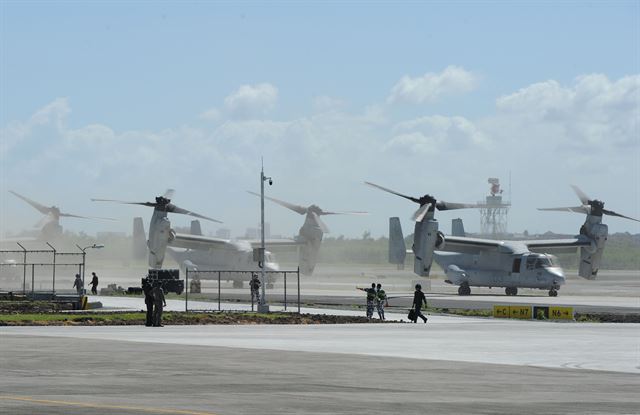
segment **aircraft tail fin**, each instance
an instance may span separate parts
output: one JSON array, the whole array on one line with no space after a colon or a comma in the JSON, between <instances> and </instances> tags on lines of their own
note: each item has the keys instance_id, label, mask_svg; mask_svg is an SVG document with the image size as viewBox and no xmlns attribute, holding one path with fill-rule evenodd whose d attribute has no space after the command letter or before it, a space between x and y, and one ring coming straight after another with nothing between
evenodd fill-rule
<instances>
[{"instance_id":1,"label":"aircraft tail fin","mask_svg":"<svg viewBox=\"0 0 640 415\"><path fill-rule=\"evenodd\" d=\"M133 220L133 238L132 254L134 259L145 259L147 254L147 247L146 236L144 228L143 219L140 217L135 217Z\"/></svg>"},{"instance_id":2,"label":"aircraft tail fin","mask_svg":"<svg viewBox=\"0 0 640 415\"><path fill-rule=\"evenodd\" d=\"M462 219L458 218L452 220L452 233L451 231L452 236L466 237L464 236L466 236Z\"/></svg>"},{"instance_id":3,"label":"aircraft tail fin","mask_svg":"<svg viewBox=\"0 0 640 415\"><path fill-rule=\"evenodd\" d=\"M190 234L193 235L202 235L201 224L199 220L193 220L191 221Z\"/></svg>"},{"instance_id":4,"label":"aircraft tail fin","mask_svg":"<svg viewBox=\"0 0 640 415\"><path fill-rule=\"evenodd\" d=\"M396 264L399 268L404 266L406 255L406 248L401 226L400 219L397 217L391 217L389 220L389 246L388 259L389 263Z\"/></svg>"}]
</instances>

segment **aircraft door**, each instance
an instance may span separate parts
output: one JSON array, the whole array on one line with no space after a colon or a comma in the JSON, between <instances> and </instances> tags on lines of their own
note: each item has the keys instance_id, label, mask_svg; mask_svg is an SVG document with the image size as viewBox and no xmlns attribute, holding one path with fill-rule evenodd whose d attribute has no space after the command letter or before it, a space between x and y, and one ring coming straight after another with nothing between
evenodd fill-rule
<instances>
[{"instance_id":1,"label":"aircraft door","mask_svg":"<svg viewBox=\"0 0 640 415\"><path fill-rule=\"evenodd\" d=\"M521 265L522 261L522 257L517 257L513 259L512 273L520 273Z\"/></svg>"}]
</instances>

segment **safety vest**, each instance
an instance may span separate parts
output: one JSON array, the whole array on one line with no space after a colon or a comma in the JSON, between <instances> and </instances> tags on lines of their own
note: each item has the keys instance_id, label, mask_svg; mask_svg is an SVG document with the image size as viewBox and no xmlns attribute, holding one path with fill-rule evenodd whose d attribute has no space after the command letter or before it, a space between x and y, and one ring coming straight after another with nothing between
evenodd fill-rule
<instances>
[{"instance_id":1,"label":"safety vest","mask_svg":"<svg viewBox=\"0 0 640 415\"><path fill-rule=\"evenodd\" d=\"M374 300L376 296L376 292L375 289L371 288L367 290L367 299L368 301L372 301Z\"/></svg>"}]
</instances>

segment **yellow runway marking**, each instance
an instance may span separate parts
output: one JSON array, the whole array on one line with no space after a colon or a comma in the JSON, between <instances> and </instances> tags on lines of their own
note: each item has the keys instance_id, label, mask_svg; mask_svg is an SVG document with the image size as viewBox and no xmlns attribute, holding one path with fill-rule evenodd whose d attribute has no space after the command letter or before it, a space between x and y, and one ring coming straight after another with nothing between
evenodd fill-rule
<instances>
[{"instance_id":1,"label":"yellow runway marking","mask_svg":"<svg viewBox=\"0 0 640 415\"><path fill-rule=\"evenodd\" d=\"M105 405L89 403L64 401L49 400L37 399L28 397L12 396L0 396L0 400L20 401L39 404L49 404L65 406L72 406L88 408L105 409L115 409L162 414L194 415L217 415L210 412L202 412L186 410L151 408L130 406L112 405Z\"/></svg>"}]
</instances>

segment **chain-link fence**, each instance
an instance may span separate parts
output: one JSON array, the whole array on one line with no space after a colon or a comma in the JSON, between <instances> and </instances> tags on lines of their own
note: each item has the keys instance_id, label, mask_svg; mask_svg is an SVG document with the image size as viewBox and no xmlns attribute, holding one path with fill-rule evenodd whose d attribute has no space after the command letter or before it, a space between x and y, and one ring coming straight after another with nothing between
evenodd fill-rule
<instances>
[{"instance_id":1,"label":"chain-link fence","mask_svg":"<svg viewBox=\"0 0 640 415\"><path fill-rule=\"evenodd\" d=\"M74 287L75 275L80 275L83 281L85 264L85 253L81 250L77 252L67 252L57 251L52 245L48 244L48 249L27 249L18 243L18 249L0 249L0 292L20 293L26 296L36 297L45 296L54 296L61 293L78 294L78 290ZM81 290L85 287L83 282Z\"/></svg>"},{"instance_id":2,"label":"chain-link fence","mask_svg":"<svg viewBox=\"0 0 640 415\"><path fill-rule=\"evenodd\" d=\"M262 286L259 290L252 289L251 279L254 274L259 277L261 273L254 271L195 270L187 270L185 274L185 311L221 311L225 310L244 311L253 311L257 309L262 293ZM265 302L271 307L278 307L285 311L295 311L300 312L300 277L299 270L293 271L265 271Z\"/></svg>"}]
</instances>

